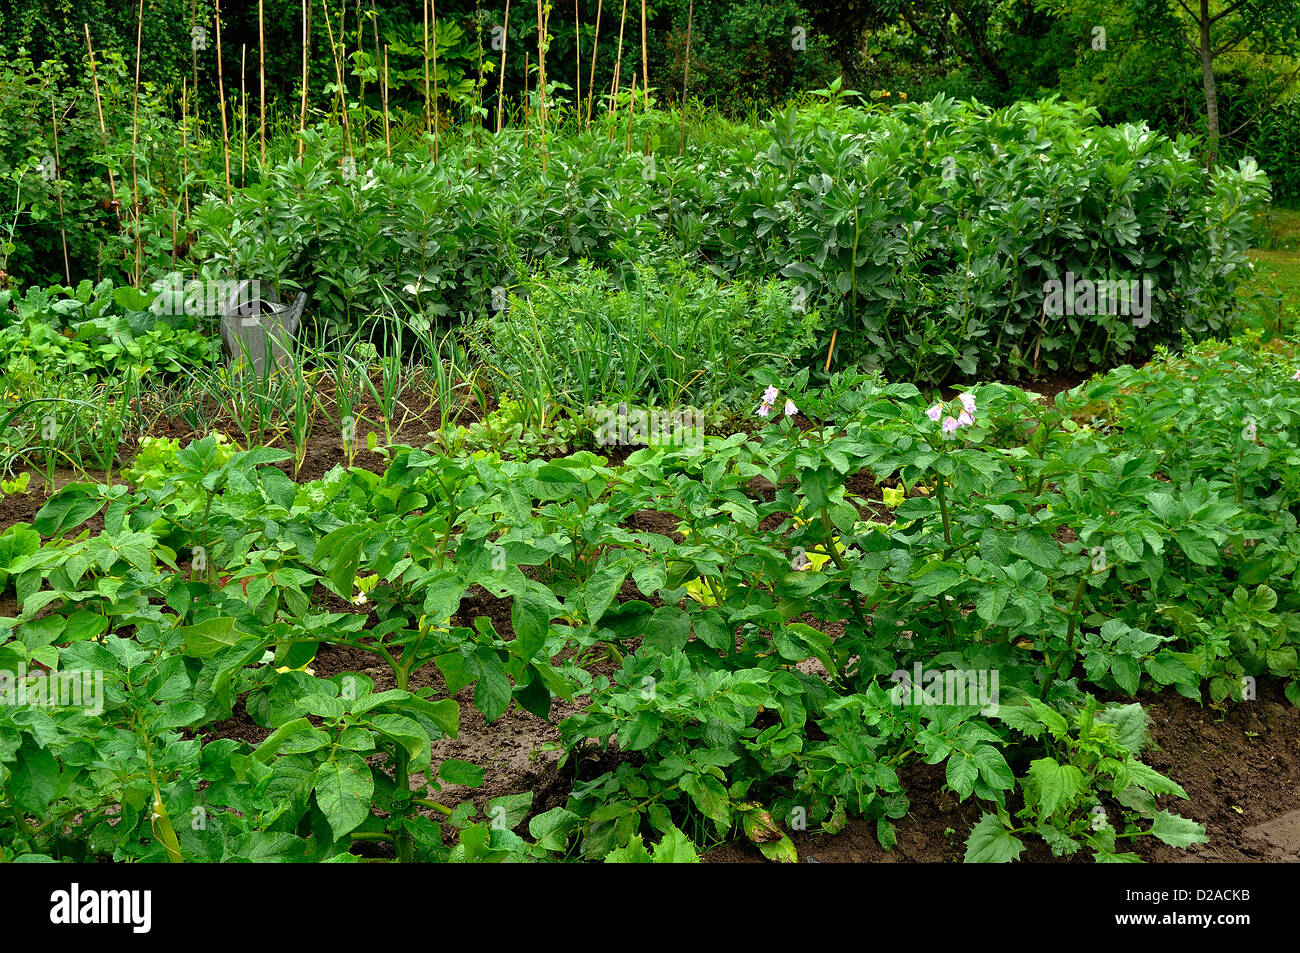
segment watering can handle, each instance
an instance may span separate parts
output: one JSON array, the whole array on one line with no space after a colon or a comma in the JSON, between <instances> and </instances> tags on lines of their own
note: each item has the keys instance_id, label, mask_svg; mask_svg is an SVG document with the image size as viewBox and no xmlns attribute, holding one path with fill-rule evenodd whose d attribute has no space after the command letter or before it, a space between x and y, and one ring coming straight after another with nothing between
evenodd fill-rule
<instances>
[{"instance_id":1,"label":"watering can handle","mask_svg":"<svg viewBox=\"0 0 1300 953\"><path fill-rule=\"evenodd\" d=\"M307 296L306 292L299 292L296 296L291 311L293 318L294 324L300 324L307 300Z\"/></svg>"}]
</instances>

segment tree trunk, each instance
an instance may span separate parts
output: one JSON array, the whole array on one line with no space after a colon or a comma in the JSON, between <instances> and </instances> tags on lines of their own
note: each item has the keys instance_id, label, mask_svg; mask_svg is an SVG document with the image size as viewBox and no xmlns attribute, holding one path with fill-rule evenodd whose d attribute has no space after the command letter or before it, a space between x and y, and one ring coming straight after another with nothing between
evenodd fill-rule
<instances>
[{"instance_id":1,"label":"tree trunk","mask_svg":"<svg viewBox=\"0 0 1300 953\"><path fill-rule=\"evenodd\" d=\"M1210 27L1211 19L1208 0L1200 0L1200 43L1199 48L1206 105L1206 114L1208 133L1207 168L1211 168L1216 161L1220 136L1219 119L1213 65L1214 56L1210 38Z\"/></svg>"},{"instance_id":2,"label":"tree trunk","mask_svg":"<svg viewBox=\"0 0 1300 953\"><path fill-rule=\"evenodd\" d=\"M982 26L975 21L963 2L954 2L952 6L952 10L962 25L974 49L976 57L990 74L998 88L1004 92L1010 89L1010 76L988 45L986 34L987 22ZM1209 0L1202 0L1203 5Z\"/></svg>"}]
</instances>

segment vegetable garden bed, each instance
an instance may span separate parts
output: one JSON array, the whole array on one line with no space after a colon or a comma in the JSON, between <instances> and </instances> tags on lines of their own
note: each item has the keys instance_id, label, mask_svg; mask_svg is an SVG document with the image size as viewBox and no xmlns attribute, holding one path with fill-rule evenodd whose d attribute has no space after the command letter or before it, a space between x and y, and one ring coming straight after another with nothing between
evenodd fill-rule
<instances>
[{"instance_id":1,"label":"vegetable garden bed","mask_svg":"<svg viewBox=\"0 0 1300 953\"><path fill-rule=\"evenodd\" d=\"M1049 400L989 383L932 406L911 387L857 376L769 389L754 432L632 452L615 467L588 451L529 462L378 446L387 466L336 468L313 480L273 448L236 451L213 438L142 454L121 485L69 482L45 500L6 495L7 574L5 668L94 668L105 676L103 713L5 707L0 715L8 797L32 822L0 824L6 851L29 857L364 859L637 859L647 847L675 857L744 858L743 841L772 859L896 856L909 859L1162 859L1190 847L1207 859L1290 857L1286 818L1297 792L1295 520L1300 498L1292 462L1300 416L1292 350L1248 339L1118 371ZM912 668L997 673L997 699L900 693ZM788 398L804 427L778 410Z\"/></svg>"}]
</instances>

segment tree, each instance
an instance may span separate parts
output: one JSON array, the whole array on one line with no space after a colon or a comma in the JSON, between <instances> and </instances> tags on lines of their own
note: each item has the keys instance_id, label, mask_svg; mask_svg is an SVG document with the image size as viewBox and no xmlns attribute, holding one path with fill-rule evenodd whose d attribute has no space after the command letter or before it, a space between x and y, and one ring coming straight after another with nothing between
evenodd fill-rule
<instances>
[{"instance_id":1,"label":"tree","mask_svg":"<svg viewBox=\"0 0 1300 953\"><path fill-rule=\"evenodd\" d=\"M1226 54L1247 52L1262 56L1289 58L1300 57L1300 5L1294 0L1133 0L1136 14L1161 20L1170 26L1172 35L1179 37L1196 55L1201 69L1207 129L1207 165L1213 165L1217 158L1221 135L1215 77L1215 61ZM1299 67L1286 77L1277 90L1279 95L1300 72Z\"/></svg>"},{"instance_id":2,"label":"tree","mask_svg":"<svg viewBox=\"0 0 1300 953\"><path fill-rule=\"evenodd\" d=\"M942 58L955 57L974 70L986 75L1000 92L1006 93L1012 88L1012 74L995 33L1005 20L1019 18L1019 13L1002 9L1006 5L995 0L863 0L861 5L855 3L855 14L860 6L866 7L860 15L874 28L902 23L931 50L934 56Z\"/></svg>"}]
</instances>

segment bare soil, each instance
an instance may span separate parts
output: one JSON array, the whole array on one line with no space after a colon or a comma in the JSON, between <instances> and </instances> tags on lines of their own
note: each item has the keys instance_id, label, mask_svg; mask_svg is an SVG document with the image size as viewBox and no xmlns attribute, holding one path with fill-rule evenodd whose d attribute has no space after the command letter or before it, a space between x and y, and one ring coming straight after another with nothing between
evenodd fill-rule
<instances>
[{"instance_id":1,"label":"bare soil","mask_svg":"<svg viewBox=\"0 0 1300 953\"><path fill-rule=\"evenodd\" d=\"M1133 848L1147 862L1292 862L1300 860L1300 712L1285 699L1279 682L1260 680L1257 698L1220 711L1180 696L1171 689L1140 699L1151 718L1151 745L1143 754L1143 761L1182 785L1190 800L1162 797L1158 806L1203 823L1210 841L1180 851L1149 837L1137 838ZM912 765L899 772L911 803L910 814L896 822L897 842L893 852L885 852L876 839L874 823L853 818L837 836L818 832L791 833L801 860L813 862L961 862L966 838L982 812L973 799L961 804L944 786L943 766ZM705 862L766 863L758 849L745 842L732 842L706 854ZM1055 858L1042 841L1028 840L1022 862L1092 862L1085 852L1070 858Z\"/></svg>"}]
</instances>

